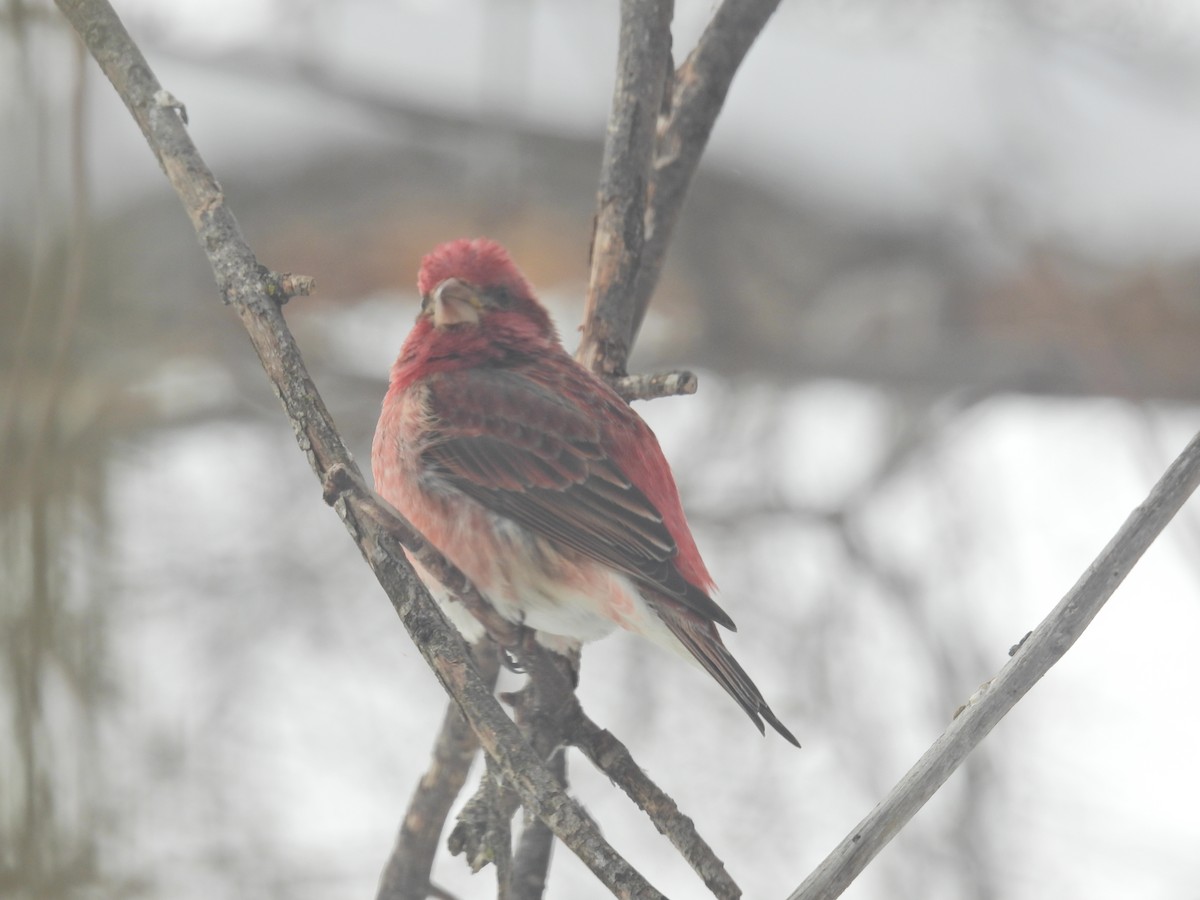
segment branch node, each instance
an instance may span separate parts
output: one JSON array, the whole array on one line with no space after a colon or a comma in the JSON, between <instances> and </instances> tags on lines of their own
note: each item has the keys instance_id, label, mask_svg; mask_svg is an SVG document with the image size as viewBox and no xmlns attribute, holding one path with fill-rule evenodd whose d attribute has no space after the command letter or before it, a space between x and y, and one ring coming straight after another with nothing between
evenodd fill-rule
<instances>
[{"instance_id":1,"label":"branch node","mask_svg":"<svg viewBox=\"0 0 1200 900\"><path fill-rule=\"evenodd\" d=\"M505 669L515 674L521 675L526 673L526 668L520 659L511 652L510 646L502 646L500 660ZM519 632L514 632L514 637L519 638Z\"/></svg>"},{"instance_id":2,"label":"branch node","mask_svg":"<svg viewBox=\"0 0 1200 900\"><path fill-rule=\"evenodd\" d=\"M688 370L675 370L651 375L623 375L610 379L611 386L625 401L658 399L664 397L695 394L698 389L698 377Z\"/></svg>"},{"instance_id":3,"label":"branch node","mask_svg":"<svg viewBox=\"0 0 1200 900\"><path fill-rule=\"evenodd\" d=\"M167 109L175 111L184 125L189 125L189 119L186 106L180 101L169 91L160 87L153 95L153 101L155 106L161 109Z\"/></svg>"},{"instance_id":4,"label":"branch node","mask_svg":"<svg viewBox=\"0 0 1200 900\"><path fill-rule=\"evenodd\" d=\"M306 275L290 273L278 273L262 268L262 282L265 294L280 305L284 305L294 296L309 296L315 288L315 279Z\"/></svg>"},{"instance_id":5,"label":"branch node","mask_svg":"<svg viewBox=\"0 0 1200 900\"><path fill-rule=\"evenodd\" d=\"M977 704L992 685L995 679L993 678L982 683L967 699L967 700L954 711L952 718L955 719L968 708Z\"/></svg>"},{"instance_id":6,"label":"branch node","mask_svg":"<svg viewBox=\"0 0 1200 900\"><path fill-rule=\"evenodd\" d=\"M358 487L353 473L342 462L336 462L328 469L324 477L322 485L322 496L327 505L333 506L342 495Z\"/></svg>"},{"instance_id":7,"label":"branch node","mask_svg":"<svg viewBox=\"0 0 1200 900\"><path fill-rule=\"evenodd\" d=\"M1032 631L1028 631L1018 642L1009 649L1008 654L1009 657L1013 657L1022 648L1033 633Z\"/></svg>"}]
</instances>

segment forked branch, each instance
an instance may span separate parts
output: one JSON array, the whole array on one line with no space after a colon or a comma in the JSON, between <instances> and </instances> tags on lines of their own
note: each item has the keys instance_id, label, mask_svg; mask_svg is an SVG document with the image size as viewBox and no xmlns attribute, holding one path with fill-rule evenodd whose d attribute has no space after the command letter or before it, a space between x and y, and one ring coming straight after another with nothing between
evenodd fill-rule
<instances>
[{"instance_id":1,"label":"forked branch","mask_svg":"<svg viewBox=\"0 0 1200 900\"><path fill-rule=\"evenodd\" d=\"M107 0L57 0L57 5L79 35L132 114L188 213L211 265L221 296L239 315L293 425L299 444L322 482L336 466L362 481L309 375L270 286L279 282L263 274L220 188L186 132L178 101L162 88ZM542 819L615 895L623 897L661 897L656 891L613 850L581 807L565 793L501 709L477 669L464 642L442 614L409 565L392 533L380 525L376 501L352 489L335 493L334 504L424 658L471 723L484 748L529 810Z\"/></svg>"},{"instance_id":2,"label":"forked branch","mask_svg":"<svg viewBox=\"0 0 1200 900\"><path fill-rule=\"evenodd\" d=\"M625 375L628 356L662 272L666 251L690 185L734 77L755 39L779 4L779 0L723 0L688 59L672 74L670 34L661 21L670 18L671 3L666 0L623 0L617 79L600 183L584 329L577 359L609 379Z\"/></svg>"}]
</instances>

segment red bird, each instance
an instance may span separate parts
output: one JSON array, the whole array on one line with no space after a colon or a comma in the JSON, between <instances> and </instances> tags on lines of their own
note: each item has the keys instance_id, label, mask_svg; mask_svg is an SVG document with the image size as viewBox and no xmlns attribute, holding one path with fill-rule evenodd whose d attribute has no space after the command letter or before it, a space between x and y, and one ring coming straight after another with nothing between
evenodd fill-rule
<instances>
[{"instance_id":1,"label":"red bird","mask_svg":"<svg viewBox=\"0 0 1200 900\"><path fill-rule=\"evenodd\" d=\"M542 644L562 650L603 636L619 625L698 662L739 704L762 732L764 717L787 741L800 745L770 709L759 690L724 645L715 625L736 629L730 616L709 596L714 585L688 528L670 468L651 429L608 385L565 353L550 317L504 249L492 240L460 240L440 245L423 259L418 279L422 308L392 368L371 455L376 489L466 576L503 617L536 630ZM467 638L479 638L483 628L418 564L417 572Z\"/></svg>"}]
</instances>

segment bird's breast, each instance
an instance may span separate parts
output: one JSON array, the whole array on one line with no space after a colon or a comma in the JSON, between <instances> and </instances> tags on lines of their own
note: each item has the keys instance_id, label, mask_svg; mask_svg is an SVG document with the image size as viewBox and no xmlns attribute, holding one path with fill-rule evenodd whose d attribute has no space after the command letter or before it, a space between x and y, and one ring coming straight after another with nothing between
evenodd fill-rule
<instances>
[{"instance_id":1,"label":"bird's breast","mask_svg":"<svg viewBox=\"0 0 1200 900\"><path fill-rule=\"evenodd\" d=\"M617 626L654 637L661 624L629 577L538 534L470 498L422 461L422 455L436 437L436 423L429 410L428 390L417 384L387 397L373 444L372 468L377 490L437 549L466 576L503 617L540 631L582 642L602 637ZM421 572L432 592L445 603L447 592Z\"/></svg>"}]
</instances>

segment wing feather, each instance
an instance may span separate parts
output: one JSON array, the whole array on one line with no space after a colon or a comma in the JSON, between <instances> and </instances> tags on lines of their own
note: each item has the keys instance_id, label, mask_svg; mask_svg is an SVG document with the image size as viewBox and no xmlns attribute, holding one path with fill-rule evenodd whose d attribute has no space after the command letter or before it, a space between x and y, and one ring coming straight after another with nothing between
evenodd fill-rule
<instances>
[{"instance_id":1,"label":"wing feather","mask_svg":"<svg viewBox=\"0 0 1200 900\"><path fill-rule=\"evenodd\" d=\"M626 574L645 591L666 595L709 621L734 629L733 621L704 591L684 578L675 563L679 549L660 512L605 453L602 430L592 418L552 391L515 371L499 369L444 373L430 378L428 395L435 435L422 454L423 462L440 477L487 508L513 520L541 536Z\"/></svg>"},{"instance_id":2,"label":"wing feather","mask_svg":"<svg viewBox=\"0 0 1200 900\"><path fill-rule=\"evenodd\" d=\"M719 634L711 622L700 619L689 610L675 604L669 599L656 599L655 606L660 618L698 662L730 695L761 731L765 733L763 718L782 736L799 748L799 742L773 712L750 677L724 645Z\"/></svg>"}]
</instances>

